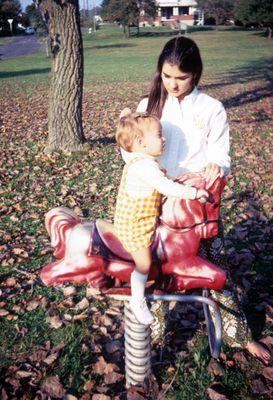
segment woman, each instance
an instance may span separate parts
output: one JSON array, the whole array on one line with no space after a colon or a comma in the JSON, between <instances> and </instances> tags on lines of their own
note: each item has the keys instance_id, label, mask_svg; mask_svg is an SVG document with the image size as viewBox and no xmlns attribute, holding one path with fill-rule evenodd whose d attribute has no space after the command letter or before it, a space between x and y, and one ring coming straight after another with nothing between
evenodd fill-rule
<instances>
[{"instance_id":1,"label":"woman","mask_svg":"<svg viewBox=\"0 0 273 400\"><path fill-rule=\"evenodd\" d=\"M202 62L199 50L195 42L188 38L182 37L176 37L167 42L160 55L148 98L144 98L137 107L137 113L146 111L159 116L163 129L163 135L166 140L164 153L159 159L161 166L166 169L169 177L175 178L187 172L202 170L210 186L218 176L222 177L229 172L230 165L229 148L229 131L225 109L219 101L207 95L200 92L197 88L202 72ZM252 339L243 313L239 310L230 279L227 288L220 294L213 293L219 302L224 303L225 310L222 314L224 322L224 335L228 344L235 346L244 347L254 356L267 364L270 357L269 352L260 344ZM212 243L206 242L199 251L211 261L219 264L219 255L224 243L219 237ZM122 156L127 163L130 158L130 154L122 149ZM219 248L214 252L215 244ZM226 313L229 308L232 313Z\"/></svg>"}]
</instances>

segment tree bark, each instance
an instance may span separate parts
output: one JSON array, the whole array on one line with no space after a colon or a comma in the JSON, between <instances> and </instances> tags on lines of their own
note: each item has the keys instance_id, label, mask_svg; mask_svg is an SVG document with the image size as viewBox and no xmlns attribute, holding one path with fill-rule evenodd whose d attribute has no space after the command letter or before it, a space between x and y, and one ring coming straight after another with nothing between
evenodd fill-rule
<instances>
[{"instance_id":1,"label":"tree bark","mask_svg":"<svg viewBox=\"0 0 273 400\"><path fill-rule=\"evenodd\" d=\"M40 7L48 27L52 59L51 74L51 80L49 98L48 127L48 136L47 145L45 151L50 152L57 150L74 151L82 150L82 145L85 140L82 125L82 107L83 85L83 49L81 32L80 27L80 17L78 0L40 0Z\"/></svg>"}]
</instances>

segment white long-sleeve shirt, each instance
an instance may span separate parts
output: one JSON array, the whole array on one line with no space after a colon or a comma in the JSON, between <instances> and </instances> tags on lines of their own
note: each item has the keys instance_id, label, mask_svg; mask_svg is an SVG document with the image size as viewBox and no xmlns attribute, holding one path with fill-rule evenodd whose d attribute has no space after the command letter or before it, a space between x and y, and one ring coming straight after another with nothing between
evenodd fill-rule
<instances>
[{"instance_id":1,"label":"white long-sleeve shirt","mask_svg":"<svg viewBox=\"0 0 273 400\"><path fill-rule=\"evenodd\" d=\"M226 175L230 168L229 145L229 129L225 110L221 102L201 92L195 88L192 92L181 101L171 95L167 97L163 110L161 120L163 135L166 139L164 152L158 160L161 166L167 170L168 176L175 178L185 173L199 171L209 163L212 162L223 168ZM148 100L146 97L139 104L137 108L138 113L146 111ZM130 158L129 154L122 149L122 156L125 161Z\"/></svg>"},{"instance_id":2,"label":"white long-sleeve shirt","mask_svg":"<svg viewBox=\"0 0 273 400\"><path fill-rule=\"evenodd\" d=\"M169 179L160 168L158 162L151 156L140 153L132 152L128 154L129 160L133 160L135 158L141 158L128 166L125 187L126 191L132 198L149 197L152 193L155 188L160 193L164 195L187 199L195 199L196 195L196 189L190 186L180 184Z\"/></svg>"}]
</instances>

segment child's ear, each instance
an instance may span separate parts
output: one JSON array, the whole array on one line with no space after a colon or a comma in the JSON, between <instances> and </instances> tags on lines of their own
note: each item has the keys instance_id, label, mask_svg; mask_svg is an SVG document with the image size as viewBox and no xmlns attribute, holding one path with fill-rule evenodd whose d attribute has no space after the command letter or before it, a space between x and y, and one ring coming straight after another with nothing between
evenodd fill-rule
<instances>
[{"instance_id":1,"label":"child's ear","mask_svg":"<svg viewBox=\"0 0 273 400\"><path fill-rule=\"evenodd\" d=\"M143 136L137 136L136 140L137 140L138 145L145 147L145 141Z\"/></svg>"}]
</instances>

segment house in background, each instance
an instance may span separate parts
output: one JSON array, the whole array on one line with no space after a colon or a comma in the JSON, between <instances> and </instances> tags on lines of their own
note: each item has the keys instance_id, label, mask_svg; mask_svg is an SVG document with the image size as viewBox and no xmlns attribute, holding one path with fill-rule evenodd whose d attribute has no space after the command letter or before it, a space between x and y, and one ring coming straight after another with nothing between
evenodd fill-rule
<instances>
[{"instance_id":1,"label":"house in background","mask_svg":"<svg viewBox=\"0 0 273 400\"><path fill-rule=\"evenodd\" d=\"M174 27L183 24L189 25L193 25L198 24L203 25L203 21L204 17L202 12L197 8L197 2L194 0L156 0L157 10L157 15L154 21L154 25L158 26L162 26L162 25ZM143 15L141 21L140 25L147 25L150 23L145 20L145 15Z\"/></svg>"}]
</instances>

